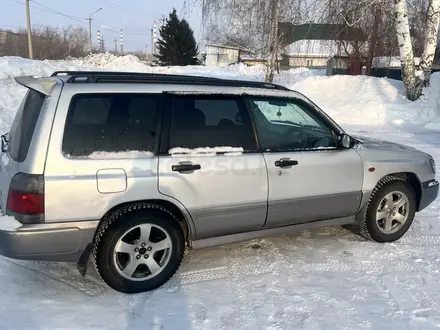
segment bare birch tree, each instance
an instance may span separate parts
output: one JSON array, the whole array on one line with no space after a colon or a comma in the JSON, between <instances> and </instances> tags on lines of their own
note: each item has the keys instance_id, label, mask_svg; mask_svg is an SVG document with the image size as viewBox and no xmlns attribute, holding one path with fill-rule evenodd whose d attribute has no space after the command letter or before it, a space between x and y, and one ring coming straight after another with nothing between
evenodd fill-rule
<instances>
[{"instance_id":1,"label":"bare birch tree","mask_svg":"<svg viewBox=\"0 0 440 330\"><path fill-rule=\"evenodd\" d=\"M336 24L341 24L341 19L344 24L361 28L365 33L367 40L364 55L367 59L367 71L371 68L373 58L377 56L394 56L397 49L401 59L402 77L409 100L416 100L421 96L423 85L428 87L438 39L438 29L440 21L440 0L343 0L322 0L326 2L327 16L326 20ZM420 68L423 72L423 81L417 73L417 68L414 60L414 56L421 56ZM390 26L394 31L390 30Z\"/></svg>"},{"instance_id":2,"label":"bare birch tree","mask_svg":"<svg viewBox=\"0 0 440 330\"><path fill-rule=\"evenodd\" d=\"M413 101L419 99L421 92L421 85L420 81L416 76L413 48L411 38L409 21L406 0L395 0L395 25L399 46L400 57L402 69L402 77L406 90L408 99Z\"/></svg>"},{"instance_id":3,"label":"bare birch tree","mask_svg":"<svg viewBox=\"0 0 440 330\"><path fill-rule=\"evenodd\" d=\"M268 60L266 65L266 69L265 82L272 83L274 76L274 72L278 58L279 52L279 45L278 24L280 20L280 14L279 16L280 8L280 0L270 0L269 25L269 29L268 56Z\"/></svg>"},{"instance_id":4,"label":"bare birch tree","mask_svg":"<svg viewBox=\"0 0 440 330\"><path fill-rule=\"evenodd\" d=\"M193 5L197 4L202 6L202 18L208 32L208 38L212 40L212 38L225 43L239 43L234 46L244 46L254 53L259 59L265 59L267 68L266 73L266 81L270 82L273 80L274 72L278 67L278 61L281 50L281 37L278 28L281 21L297 22L306 17L304 8L307 1L301 0L186 0L188 5Z\"/></svg>"},{"instance_id":5,"label":"bare birch tree","mask_svg":"<svg viewBox=\"0 0 440 330\"><path fill-rule=\"evenodd\" d=\"M438 39L438 28L440 21L440 0L186 0L187 3L196 4L202 7L203 21L210 31L216 31L212 36L225 38L232 42L246 46L261 58L267 59L267 69L266 80L271 81L281 49L277 23L286 22L296 25L306 23L331 23L344 27L341 29L357 28L363 31L362 38L345 41L342 33L335 33L334 40L341 44L339 48L345 50L346 55L352 55L366 59L367 70L370 71L374 57L383 56L390 57L399 54L402 65L402 77L410 100L419 99L424 85L428 87ZM423 80L416 75L415 56L421 56L420 68L423 72Z\"/></svg>"},{"instance_id":6,"label":"bare birch tree","mask_svg":"<svg viewBox=\"0 0 440 330\"><path fill-rule=\"evenodd\" d=\"M413 101L419 99L422 94L422 88L429 85L432 67L436 48L438 41L438 31L440 20L440 0L430 0L425 18L424 39L424 46L419 68L423 71L422 79L416 75L416 68L414 60L414 53L413 44L410 33L410 26L409 22L407 4L405 0L395 0L395 25L399 46L400 56L402 68L402 77L406 90L408 99Z\"/></svg>"},{"instance_id":7,"label":"bare birch tree","mask_svg":"<svg viewBox=\"0 0 440 330\"><path fill-rule=\"evenodd\" d=\"M431 72L438 40L438 30L440 22L440 0L432 0L429 5L427 14L426 18L425 35L425 41L424 50L421 58L420 67L423 73L424 86L429 86L430 82Z\"/></svg>"}]
</instances>

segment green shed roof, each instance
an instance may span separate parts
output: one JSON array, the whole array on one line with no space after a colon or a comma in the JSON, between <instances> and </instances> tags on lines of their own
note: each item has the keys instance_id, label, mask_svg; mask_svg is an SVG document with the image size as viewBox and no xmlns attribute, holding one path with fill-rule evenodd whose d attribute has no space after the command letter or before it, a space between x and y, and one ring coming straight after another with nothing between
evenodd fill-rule
<instances>
[{"instance_id":1,"label":"green shed roof","mask_svg":"<svg viewBox=\"0 0 440 330\"><path fill-rule=\"evenodd\" d=\"M279 33L282 38L282 44L287 45L299 40L334 40L357 41L364 41L366 38L361 28L350 27L339 24L319 24L311 23L299 25L295 25L291 23L279 23Z\"/></svg>"}]
</instances>

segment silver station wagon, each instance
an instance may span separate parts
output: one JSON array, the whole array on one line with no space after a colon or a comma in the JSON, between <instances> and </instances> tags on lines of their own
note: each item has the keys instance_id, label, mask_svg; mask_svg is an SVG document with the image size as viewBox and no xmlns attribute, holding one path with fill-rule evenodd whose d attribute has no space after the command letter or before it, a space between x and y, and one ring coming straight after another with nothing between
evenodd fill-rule
<instances>
[{"instance_id":1,"label":"silver station wagon","mask_svg":"<svg viewBox=\"0 0 440 330\"><path fill-rule=\"evenodd\" d=\"M28 89L10 130L1 138L0 184L2 213L20 222L18 228L0 230L0 253L8 258L76 262L82 275L86 275L88 262L92 259L100 276L113 289L126 293L136 293L156 289L169 280L179 268L186 248L195 249L327 226L344 226L368 239L381 243L396 241L407 232L417 212L425 208L437 198L439 186L435 178L436 164L430 155L410 147L382 141L350 136L316 105L302 94L274 84L190 76L113 72L56 72L50 77L17 77L16 81Z\"/></svg>"}]
</instances>

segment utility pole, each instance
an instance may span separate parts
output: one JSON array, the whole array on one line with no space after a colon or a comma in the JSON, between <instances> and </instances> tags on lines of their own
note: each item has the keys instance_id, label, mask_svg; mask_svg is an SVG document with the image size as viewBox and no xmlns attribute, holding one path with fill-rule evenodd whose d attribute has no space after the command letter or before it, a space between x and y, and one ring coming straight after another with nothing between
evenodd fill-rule
<instances>
[{"instance_id":1,"label":"utility pole","mask_svg":"<svg viewBox=\"0 0 440 330\"><path fill-rule=\"evenodd\" d=\"M151 29L151 39L152 51L153 56L154 54L154 36L153 29Z\"/></svg>"},{"instance_id":2,"label":"utility pole","mask_svg":"<svg viewBox=\"0 0 440 330\"><path fill-rule=\"evenodd\" d=\"M124 53L123 42L123 32L121 28L120 33L120 51L122 55Z\"/></svg>"},{"instance_id":3,"label":"utility pole","mask_svg":"<svg viewBox=\"0 0 440 330\"><path fill-rule=\"evenodd\" d=\"M104 36L101 36L100 45L100 50L103 54L105 51L105 45Z\"/></svg>"},{"instance_id":4,"label":"utility pole","mask_svg":"<svg viewBox=\"0 0 440 330\"><path fill-rule=\"evenodd\" d=\"M87 20L89 21L89 40L90 56L92 53L93 46L92 41L92 23L91 25L92 20L91 16L103 9L101 8L100 8L94 12L90 14Z\"/></svg>"},{"instance_id":5,"label":"utility pole","mask_svg":"<svg viewBox=\"0 0 440 330\"><path fill-rule=\"evenodd\" d=\"M92 19L90 17L88 18L89 22L89 52L91 56L92 53L92 34L91 23Z\"/></svg>"},{"instance_id":6,"label":"utility pole","mask_svg":"<svg viewBox=\"0 0 440 330\"><path fill-rule=\"evenodd\" d=\"M157 27L156 22L154 22L153 27L153 54L156 54L157 50Z\"/></svg>"},{"instance_id":7,"label":"utility pole","mask_svg":"<svg viewBox=\"0 0 440 330\"><path fill-rule=\"evenodd\" d=\"M100 30L97 30L97 48L98 52L101 52L101 45L102 45L101 41L101 37Z\"/></svg>"},{"instance_id":8,"label":"utility pole","mask_svg":"<svg viewBox=\"0 0 440 330\"><path fill-rule=\"evenodd\" d=\"M26 12L27 30L28 40L29 58L32 59L33 59L33 51L32 38L31 31L30 12L30 3L29 5L30 0L26 0Z\"/></svg>"}]
</instances>

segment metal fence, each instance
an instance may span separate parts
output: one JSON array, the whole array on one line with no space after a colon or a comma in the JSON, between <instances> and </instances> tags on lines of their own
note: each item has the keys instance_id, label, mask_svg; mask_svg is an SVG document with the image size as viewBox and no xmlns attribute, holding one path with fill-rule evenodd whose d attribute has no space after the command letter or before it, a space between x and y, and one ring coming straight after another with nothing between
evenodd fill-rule
<instances>
[{"instance_id":1,"label":"metal fence","mask_svg":"<svg viewBox=\"0 0 440 330\"><path fill-rule=\"evenodd\" d=\"M372 76L381 78L385 77L391 79L398 80L402 80L402 70L399 68L373 68L372 71ZM440 70L440 69L433 69L432 72L439 72Z\"/></svg>"},{"instance_id":2,"label":"metal fence","mask_svg":"<svg viewBox=\"0 0 440 330\"><path fill-rule=\"evenodd\" d=\"M381 78L387 78L397 80L402 80L402 70L397 68L372 68L371 75L371 76ZM348 73L348 69L333 69L332 71L332 75L347 75ZM440 72L440 69L433 69L432 72Z\"/></svg>"}]
</instances>

